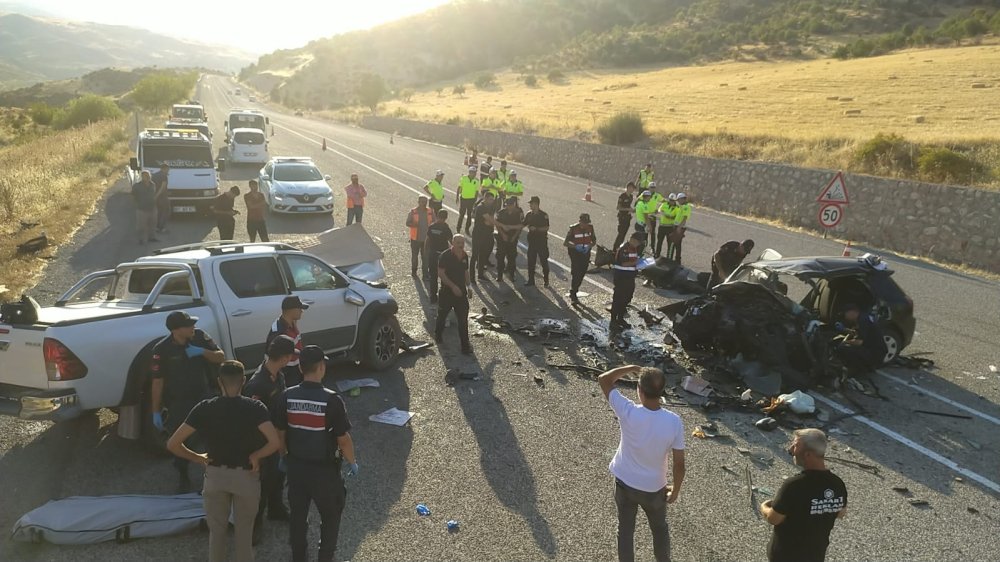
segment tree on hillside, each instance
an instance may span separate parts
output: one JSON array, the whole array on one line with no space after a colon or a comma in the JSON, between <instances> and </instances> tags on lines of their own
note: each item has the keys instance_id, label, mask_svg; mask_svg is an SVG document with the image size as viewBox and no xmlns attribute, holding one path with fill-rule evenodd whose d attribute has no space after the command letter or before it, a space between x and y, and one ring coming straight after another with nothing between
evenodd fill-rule
<instances>
[{"instance_id":1,"label":"tree on hillside","mask_svg":"<svg viewBox=\"0 0 1000 562\"><path fill-rule=\"evenodd\" d=\"M149 75L138 82L132 93L132 98L137 105L145 110L156 111L166 109L171 105L187 99L194 86L197 77L196 73L177 74L164 72Z\"/></svg>"},{"instance_id":2,"label":"tree on hillside","mask_svg":"<svg viewBox=\"0 0 1000 562\"><path fill-rule=\"evenodd\" d=\"M387 90L385 83L381 76L377 74L365 74L361 76L356 89L356 93L361 104L370 108L372 114L375 114L379 102L385 97Z\"/></svg>"}]
</instances>

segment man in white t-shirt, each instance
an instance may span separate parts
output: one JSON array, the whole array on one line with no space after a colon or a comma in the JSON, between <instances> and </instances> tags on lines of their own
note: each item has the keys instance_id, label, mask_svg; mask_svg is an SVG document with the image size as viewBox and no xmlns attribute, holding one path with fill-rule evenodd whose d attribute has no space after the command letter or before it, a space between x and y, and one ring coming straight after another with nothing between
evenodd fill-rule
<instances>
[{"instance_id":1,"label":"man in white t-shirt","mask_svg":"<svg viewBox=\"0 0 1000 562\"><path fill-rule=\"evenodd\" d=\"M659 399L665 387L665 377L660 369L629 365L607 371L598 378L599 384L619 420L621 432L620 444L609 466L610 471L615 477L615 500L619 518L617 536L619 561L630 562L634 560L634 536L636 515L639 507L645 512L652 532L654 555L657 562L670 560L669 532L666 517L666 504L676 502L685 473L684 454L684 431L682 422L678 415L661 407ZM638 402L627 399L614 387L619 379L632 373L639 373ZM667 486L667 458L672 455L673 485Z\"/></svg>"}]
</instances>

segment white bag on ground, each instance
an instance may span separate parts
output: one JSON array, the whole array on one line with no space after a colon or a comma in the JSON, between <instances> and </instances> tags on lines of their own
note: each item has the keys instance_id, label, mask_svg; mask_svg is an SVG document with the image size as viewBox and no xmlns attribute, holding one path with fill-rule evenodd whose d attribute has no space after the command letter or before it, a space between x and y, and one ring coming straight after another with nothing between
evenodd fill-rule
<instances>
[{"instance_id":1,"label":"white bag on ground","mask_svg":"<svg viewBox=\"0 0 1000 562\"><path fill-rule=\"evenodd\" d=\"M63 545L91 544L113 540L124 541L131 539L163 536L181 533L198 528L205 515L202 496L197 493L169 496L147 495L129 495L94 497L72 497L51 501L21 517L15 524L11 533L11 539L23 542L46 542Z\"/></svg>"},{"instance_id":2,"label":"white bag on ground","mask_svg":"<svg viewBox=\"0 0 1000 562\"><path fill-rule=\"evenodd\" d=\"M810 414L815 412L815 401L813 397L798 390L791 393L778 396L778 402L785 404L793 413L800 414Z\"/></svg>"}]
</instances>

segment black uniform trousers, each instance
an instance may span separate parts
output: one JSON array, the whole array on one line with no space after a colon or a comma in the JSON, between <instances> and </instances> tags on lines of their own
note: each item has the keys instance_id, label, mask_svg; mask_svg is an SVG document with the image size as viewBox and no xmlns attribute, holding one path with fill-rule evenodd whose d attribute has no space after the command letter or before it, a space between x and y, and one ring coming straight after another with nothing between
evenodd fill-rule
<instances>
[{"instance_id":1,"label":"black uniform trousers","mask_svg":"<svg viewBox=\"0 0 1000 562\"><path fill-rule=\"evenodd\" d=\"M668 241L667 257L679 263L681 260L681 255L683 236L681 235L676 238L676 241L672 242ZM674 231L678 230L683 231L685 227L679 227L675 226Z\"/></svg>"},{"instance_id":2,"label":"black uniform trousers","mask_svg":"<svg viewBox=\"0 0 1000 562\"><path fill-rule=\"evenodd\" d=\"M474 198L468 199L462 198L460 201L459 215L455 233L461 232L462 228L463 217L465 220L465 231L468 232L470 228L473 216L473 210L478 199Z\"/></svg>"},{"instance_id":3,"label":"black uniform trousers","mask_svg":"<svg viewBox=\"0 0 1000 562\"><path fill-rule=\"evenodd\" d=\"M458 327L462 348L470 347L468 323L468 316L470 306L468 296L456 296L450 288L443 285L438 297L438 309L435 330L435 335L439 340L443 335L448 313L454 309ZM464 280L460 280L459 283L464 283Z\"/></svg>"},{"instance_id":4,"label":"black uniform trousers","mask_svg":"<svg viewBox=\"0 0 1000 562\"><path fill-rule=\"evenodd\" d=\"M473 250L470 260L470 274L474 276L481 276L485 275L485 270L489 263L489 257L493 250L494 242L493 233L488 231L478 233L474 231L472 237Z\"/></svg>"},{"instance_id":5,"label":"black uniform trousers","mask_svg":"<svg viewBox=\"0 0 1000 562\"><path fill-rule=\"evenodd\" d=\"M235 218L231 217L219 216L217 219L217 226L219 233L220 240L234 240L235 222Z\"/></svg>"},{"instance_id":6,"label":"black uniform trousers","mask_svg":"<svg viewBox=\"0 0 1000 562\"><path fill-rule=\"evenodd\" d=\"M534 240L528 239L527 257L528 281L533 283L535 274L536 261L540 261L543 274L544 283L548 283L549 277L549 266L548 262L549 256L549 249L546 239Z\"/></svg>"},{"instance_id":7,"label":"black uniform trousers","mask_svg":"<svg viewBox=\"0 0 1000 562\"><path fill-rule=\"evenodd\" d=\"M571 285L570 294L571 298L576 298L577 293L584 279L590 264L590 252L584 253L578 252L573 248L569 248L569 256L571 263Z\"/></svg>"},{"instance_id":8,"label":"black uniform trousers","mask_svg":"<svg viewBox=\"0 0 1000 562\"><path fill-rule=\"evenodd\" d=\"M428 272L427 282L428 284L428 292L432 303L437 301L438 290L439 286L438 269L439 252L435 250L431 250L426 253Z\"/></svg>"},{"instance_id":9,"label":"black uniform trousers","mask_svg":"<svg viewBox=\"0 0 1000 562\"><path fill-rule=\"evenodd\" d=\"M655 257L660 257L664 240L674 231L674 227L671 225L663 225L661 224L658 229L657 234L657 238L654 253ZM667 240L668 256L669 256L671 241Z\"/></svg>"},{"instance_id":10,"label":"black uniform trousers","mask_svg":"<svg viewBox=\"0 0 1000 562\"><path fill-rule=\"evenodd\" d=\"M611 250L613 251L620 247L628 235L629 228L631 225L631 215L626 214L624 215L620 215L618 219L618 232L614 243Z\"/></svg>"},{"instance_id":11,"label":"black uniform trousers","mask_svg":"<svg viewBox=\"0 0 1000 562\"><path fill-rule=\"evenodd\" d=\"M188 415L195 405L201 401L201 398L194 400L178 400L165 404L168 413L165 422L165 428L169 436L173 434L185 421ZM186 475L190 461L177 456L173 456L172 462L174 466L182 475ZM191 449L195 451L200 452L202 448L202 441L197 432L184 442Z\"/></svg>"},{"instance_id":12,"label":"black uniform trousers","mask_svg":"<svg viewBox=\"0 0 1000 562\"><path fill-rule=\"evenodd\" d=\"M276 453L260 461L261 491L256 524L260 524L266 510L272 513L283 506L283 493L286 475L279 470L279 454Z\"/></svg>"},{"instance_id":13,"label":"black uniform trousers","mask_svg":"<svg viewBox=\"0 0 1000 562\"><path fill-rule=\"evenodd\" d=\"M425 246L423 241L410 240L411 252L411 273L416 274L418 267L418 261L421 268L421 272L424 279L427 279L428 273L428 268L427 257L424 250Z\"/></svg>"},{"instance_id":14,"label":"black uniform trousers","mask_svg":"<svg viewBox=\"0 0 1000 562\"><path fill-rule=\"evenodd\" d=\"M307 518L311 503L315 503L321 519L319 561L326 562L334 560L342 514L346 500L346 489L340 473L340 462L332 463L319 463L300 460L290 456L286 459L288 472L288 491L290 512L289 539L292 552L292 560L296 562L309 560L307 549Z\"/></svg>"},{"instance_id":15,"label":"black uniform trousers","mask_svg":"<svg viewBox=\"0 0 1000 562\"><path fill-rule=\"evenodd\" d=\"M434 212L435 217L437 216L437 212L441 210L443 206L443 201L438 201L431 198L428 203L428 205Z\"/></svg>"},{"instance_id":16,"label":"black uniform trousers","mask_svg":"<svg viewBox=\"0 0 1000 562\"><path fill-rule=\"evenodd\" d=\"M634 296L636 276L634 272L624 272L615 270L613 280L614 289L613 294L611 312L611 322L624 320L625 313Z\"/></svg>"},{"instance_id":17,"label":"black uniform trousers","mask_svg":"<svg viewBox=\"0 0 1000 562\"><path fill-rule=\"evenodd\" d=\"M497 267L498 275L501 280L505 272L513 279L516 267L517 247L517 240L508 242L503 240L497 234Z\"/></svg>"}]
</instances>

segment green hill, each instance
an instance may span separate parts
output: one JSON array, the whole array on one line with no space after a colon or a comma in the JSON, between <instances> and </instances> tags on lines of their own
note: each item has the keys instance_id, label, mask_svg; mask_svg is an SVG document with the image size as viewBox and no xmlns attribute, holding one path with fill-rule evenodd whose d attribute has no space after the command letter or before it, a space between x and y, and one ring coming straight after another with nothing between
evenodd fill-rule
<instances>
[{"instance_id":1,"label":"green hill","mask_svg":"<svg viewBox=\"0 0 1000 562\"><path fill-rule=\"evenodd\" d=\"M527 72L544 74L552 70L649 65L689 65L713 61L828 57L862 39L890 49L909 45L914 34L924 43L954 42L962 38L934 33L949 17L961 21L980 8L987 26L973 25L971 31L989 32L990 17L1000 5L1000 1L930 0L473 0L457 2L374 28L315 41L299 49L283 50L264 56L241 72L241 78L288 106L317 108L334 107L354 102L355 85L362 74L373 73L382 76L392 90L430 85L449 86L454 79L468 81L477 73L508 67ZM909 33L891 40L881 38L903 31ZM867 44L856 52L864 57Z\"/></svg>"}]
</instances>

